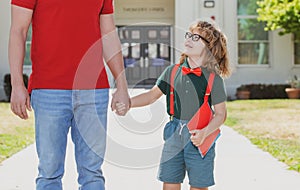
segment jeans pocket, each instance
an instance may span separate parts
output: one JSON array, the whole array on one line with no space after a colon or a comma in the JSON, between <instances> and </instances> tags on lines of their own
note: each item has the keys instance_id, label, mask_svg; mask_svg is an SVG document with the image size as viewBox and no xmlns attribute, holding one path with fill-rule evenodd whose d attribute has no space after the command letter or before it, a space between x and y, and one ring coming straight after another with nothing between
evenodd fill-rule
<instances>
[{"instance_id":1,"label":"jeans pocket","mask_svg":"<svg viewBox=\"0 0 300 190\"><path fill-rule=\"evenodd\" d=\"M163 133L163 137L164 141L165 141L171 137L175 131L176 129L174 125L174 122L170 121L171 122L168 122L164 128Z\"/></svg>"}]
</instances>

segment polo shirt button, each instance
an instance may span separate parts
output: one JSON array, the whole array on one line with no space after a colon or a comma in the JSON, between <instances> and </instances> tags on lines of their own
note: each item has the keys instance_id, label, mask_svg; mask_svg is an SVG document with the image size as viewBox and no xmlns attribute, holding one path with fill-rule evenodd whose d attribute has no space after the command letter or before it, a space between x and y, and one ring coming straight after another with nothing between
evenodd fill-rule
<instances>
[{"instance_id":1,"label":"polo shirt button","mask_svg":"<svg viewBox=\"0 0 300 190\"><path fill-rule=\"evenodd\" d=\"M186 93L188 93L188 90L186 90Z\"/></svg>"},{"instance_id":2,"label":"polo shirt button","mask_svg":"<svg viewBox=\"0 0 300 190\"><path fill-rule=\"evenodd\" d=\"M189 83L191 81L186 81L186 83Z\"/></svg>"}]
</instances>

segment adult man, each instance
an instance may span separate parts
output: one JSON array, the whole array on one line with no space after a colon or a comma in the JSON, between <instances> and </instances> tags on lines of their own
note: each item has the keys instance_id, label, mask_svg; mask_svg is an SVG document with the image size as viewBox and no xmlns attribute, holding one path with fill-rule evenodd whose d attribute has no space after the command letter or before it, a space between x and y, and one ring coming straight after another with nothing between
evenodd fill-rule
<instances>
[{"instance_id":1,"label":"adult man","mask_svg":"<svg viewBox=\"0 0 300 190\"><path fill-rule=\"evenodd\" d=\"M78 182L81 190L104 190L104 179L101 168L105 151L108 95L109 86L103 61L104 57L116 81L117 90L114 94L111 107L114 111L117 102L123 102L129 109L129 100L121 50L120 42L116 32L113 17L113 6L112 0L91 0L87 1L57 0L12 0L12 16L9 47L9 59L12 81L11 110L22 119L28 119L27 110L31 110L31 104L35 112L36 143L39 160L39 172L36 182L36 190L62 190L61 179L64 173L64 164L68 132L70 127L73 141L75 145L75 153L78 175ZM32 73L30 77L28 92L23 84L22 72L26 36L30 23L32 23L32 46L31 50L32 68Z\"/></svg>"}]
</instances>

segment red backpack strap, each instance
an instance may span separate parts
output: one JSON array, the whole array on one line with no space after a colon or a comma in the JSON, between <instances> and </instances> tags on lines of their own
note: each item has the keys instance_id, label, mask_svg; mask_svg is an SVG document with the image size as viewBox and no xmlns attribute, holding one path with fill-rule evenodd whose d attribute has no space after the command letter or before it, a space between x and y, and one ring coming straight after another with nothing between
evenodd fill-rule
<instances>
[{"instance_id":1,"label":"red backpack strap","mask_svg":"<svg viewBox=\"0 0 300 190\"><path fill-rule=\"evenodd\" d=\"M175 65L172 70L171 72L170 81L170 105L169 103L170 108L169 109L170 115L174 115L174 82L177 71L180 66L180 64L175 64Z\"/></svg>"},{"instance_id":2,"label":"red backpack strap","mask_svg":"<svg viewBox=\"0 0 300 190\"><path fill-rule=\"evenodd\" d=\"M214 73L210 73L208 81L208 86L207 84L206 92L204 98L204 102L207 102L208 100L208 98L211 93L212 87L213 87L213 83L215 75Z\"/></svg>"}]
</instances>

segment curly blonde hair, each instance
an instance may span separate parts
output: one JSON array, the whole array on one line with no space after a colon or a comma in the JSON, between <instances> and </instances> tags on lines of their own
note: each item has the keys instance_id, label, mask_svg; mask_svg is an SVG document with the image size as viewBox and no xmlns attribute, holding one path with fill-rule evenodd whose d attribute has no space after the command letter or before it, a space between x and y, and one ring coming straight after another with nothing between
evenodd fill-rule
<instances>
[{"instance_id":1,"label":"curly blonde hair","mask_svg":"<svg viewBox=\"0 0 300 190\"><path fill-rule=\"evenodd\" d=\"M191 24L189 28L190 31L198 31L201 37L202 37L207 41L210 43L203 41L206 45L206 49L208 58L206 62L202 64L205 67L211 72L215 72L223 77L227 77L231 75L231 70L229 65L229 61L227 47L227 43L226 36L218 29L217 29L211 24L205 21L195 21L197 22ZM185 59L189 56L183 53L180 58L180 64L184 63Z\"/></svg>"}]
</instances>

